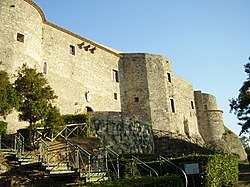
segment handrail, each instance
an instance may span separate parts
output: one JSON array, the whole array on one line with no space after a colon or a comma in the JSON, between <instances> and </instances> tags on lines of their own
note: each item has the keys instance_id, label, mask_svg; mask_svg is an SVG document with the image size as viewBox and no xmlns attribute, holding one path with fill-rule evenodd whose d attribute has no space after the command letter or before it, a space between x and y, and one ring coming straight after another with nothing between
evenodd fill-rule
<instances>
[{"instance_id":1,"label":"handrail","mask_svg":"<svg viewBox=\"0 0 250 187\"><path fill-rule=\"evenodd\" d=\"M54 141L57 137L61 136L66 139L67 138L77 129L80 127L78 126L85 126L88 124L86 123L82 123L80 124L69 124L64 127L56 136L51 139L51 141ZM64 135L61 134L70 127L71 127L75 126L73 130L69 130L70 132L70 133L64 136Z\"/></svg>"},{"instance_id":2,"label":"handrail","mask_svg":"<svg viewBox=\"0 0 250 187\"><path fill-rule=\"evenodd\" d=\"M19 133L15 135L14 144L14 149L16 150L19 155L21 155L24 151L24 137Z\"/></svg>"},{"instance_id":3,"label":"handrail","mask_svg":"<svg viewBox=\"0 0 250 187\"><path fill-rule=\"evenodd\" d=\"M145 163L134 156L132 154L132 159L134 159L145 166L147 168L152 171L157 175L155 176L159 176L157 172L152 168ZM151 172L150 173L151 175Z\"/></svg>"},{"instance_id":4,"label":"handrail","mask_svg":"<svg viewBox=\"0 0 250 187\"><path fill-rule=\"evenodd\" d=\"M185 178L185 187L189 186L188 185L188 181L187 176L183 169L182 169L178 166L168 160L164 157L160 155L159 157L161 161L161 159L165 161L171 165L172 166L176 168L181 171L182 175L183 174Z\"/></svg>"},{"instance_id":5,"label":"handrail","mask_svg":"<svg viewBox=\"0 0 250 187\"><path fill-rule=\"evenodd\" d=\"M118 180L120 178L120 174L119 159L119 154L114 151L108 147L105 147L106 151L106 166L108 170L108 163L107 165L108 160L107 156L108 157L107 151L108 152L115 156L116 157L117 171L116 172ZM112 162L112 165L115 171L115 168Z\"/></svg>"},{"instance_id":6,"label":"handrail","mask_svg":"<svg viewBox=\"0 0 250 187\"><path fill-rule=\"evenodd\" d=\"M77 169L80 171L80 159L83 163L82 158L81 154L82 156L83 154L86 158L87 156L88 162L88 172L87 170L88 175L90 175L91 169L91 154L89 152L78 145L72 144L71 142L67 142L68 146L72 147L74 152L75 157L74 158L72 157L73 158Z\"/></svg>"},{"instance_id":7,"label":"handrail","mask_svg":"<svg viewBox=\"0 0 250 187\"><path fill-rule=\"evenodd\" d=\"M43 161L41 162L46 161L47 163L47 156L45 159L46 154L46 152L48 157L48 153L49 145L42 139L40 139L39 147L40 157L40 161Z\"/></svg>"}]
</instances>

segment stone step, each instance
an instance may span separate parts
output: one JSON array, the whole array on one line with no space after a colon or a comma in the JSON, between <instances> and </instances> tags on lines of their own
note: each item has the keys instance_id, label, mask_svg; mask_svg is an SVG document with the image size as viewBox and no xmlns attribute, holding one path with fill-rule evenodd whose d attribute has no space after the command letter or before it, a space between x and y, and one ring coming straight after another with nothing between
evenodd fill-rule
<instances>
[{"instance_id":1,"label":"stone step","mask_svg":"<svg viewBox=\"0 0 250 187\"><path fill-rule=\"evenodd\" d=\"M106 176L106 172L92 172L90 173L80 173L80 178L86 178L86 182L89 183L99 182L109 180L109 177Z\"/></svg>"},{"instance_id":2,"label":"stone step","mask_svg":"<svg viewBox=\"0 0 250 187\"><path fill-rule=\"evenodd\" d=\"M54 177L58 177L61 176L59 177L66 176L75 176L79 175L79 173L75 171L70 170L67 170L63 171L50 171L49 174L50 176Z\"/></svg>"},{"instance_id":3,"label":"stone step","mask_svg":"<svg viewBox=\"0 0 250 187\"><path fill-rule=\"evenodd\" d=\"M46 168L45 169L45 170L50 171L64 171L71 170L71 167L68 166L67 163L62 163L58 164L52 163L48 163L41 165Z\"/></svg>"},{"instance_id":4,"label":"stone step","mask_svg":"<svg viewBox=\"0 0 250 187\"><path fill-rule=\"evenodd\" d=\"M241 187L250 187L250 165L248 164L240 164L239 167L239 181L238 186Z\"/></svg>"}]
</instances>

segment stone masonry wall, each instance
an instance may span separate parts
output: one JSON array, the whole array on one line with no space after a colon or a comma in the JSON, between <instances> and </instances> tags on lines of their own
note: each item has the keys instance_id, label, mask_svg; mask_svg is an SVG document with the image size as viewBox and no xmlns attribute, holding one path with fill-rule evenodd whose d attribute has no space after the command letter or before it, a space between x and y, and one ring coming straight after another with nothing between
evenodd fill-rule
<instances>
[{"instance_id":1,"label":"stone masonry wall","mask_svg":"<svg viewBox=\"0 0 250 187\"><path fill-rule=\"evenodd\" d=\"M137 117L126 115L120 113L100 112L99 113L95 113L91 115L92 119L92 125L91 130L101 139L104 144L108 146L119 154L126 153L153 153L154 149L154 143L152 129L151 125L142 120L138 119Z\"/></svg>"},{"instance_id":2,"label":"stone masonry wall","mask_svg":"<svg viewBox=\"0 0 250 187\"><path fill-rule=\"evenodd\" d=\"M196 91L195 94L195 99L197 115L199 130L203 138L206 142L210 142L221 139L224 132L225 132L224 128L223 113L221 110L218 110L216 99L213 95L203 93L200 91Z\"/></svg>"},{"instance_id":3,"label":"stone masonry wall","mask_svg":"<svg viewBox=\"0 0 250 187\"><path fill-rule=\"evenodd\" d=\"M140 53L133 54L123 54L122 64L123 66L122 76L123 80L121 86L123 89L120 94L124 94L122 106L123 112L136 115L147 118L150 123L152 123L153 129L172 132L186 136L190 136L201 139L198 129L195 107L194 96L194 91L191 83L175 75L172 71L172 66L170 60L160 55L156 55Z\"/></svg>"},{"instance_id":4,"label":"stone masonry wall","mask_svg":"<svg viewBox=\"0 0 250 187\"><path fill-rule=\"evenodd\" d=\"M73 36L67 34L55 28L48 25L44 25L43 44L43 54L42 56L43 62L47 64L47 72L46 77L57 95L59 96L57 104L60 108L62 113L77 113L84 112L85 107L89 107L96 111L121 111L120 98L119 76L117 81L114 76L115 70L119 75L118 66L119 57L109 53L93 45L83 41ZM86 51L83 47L88 45L92 48L97 48L92 54L90 50ZM74 46L75 54L71 54L70 50L70 46ZM80 46L83 42L85 46ZM87 99L87 95L92 98Z\"/></svg>"}]
</instances>

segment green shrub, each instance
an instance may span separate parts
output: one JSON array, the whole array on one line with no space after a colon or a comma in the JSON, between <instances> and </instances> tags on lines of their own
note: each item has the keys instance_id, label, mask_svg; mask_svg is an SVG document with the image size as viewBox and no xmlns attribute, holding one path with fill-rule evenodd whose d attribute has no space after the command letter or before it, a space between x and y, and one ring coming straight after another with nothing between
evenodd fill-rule
<instances>
[{"instance_id":1,"label":"green shrub","mask_svg":"<svg viewBox=\"0 0 250 187\"><path fill-rule=\"evenodd\" d=\"M3 121L0 121L0 133L1 135L5 135L6 134L7 126L8 123Z\"/></svg>"},{"instance_id":2,"label":"green shrub","mask_svg":"<svg viewBox=\"0 0 250 187\"><path fill-rule=\"evenodd\" d=\"M216 154L214 155L191 155L178 158L173 160L176 164L179 163L199 163L200 174L200 178L203 184L202 186L207 187L229 186L236 186L238 182L238 160L235 156L231 155Z\"/></svg>"},{"instance_id":3,"label":"green shrub","mask_svg":"<svg viewBox=\"0 0 250 187\"><path fill-rule=\"evenodd\" d=\"M169 174L162 176L155 177L157 176L152 177L148 176L138 177L132 177L124 179L121 179L113 181L109 181L103 182L99 184L90 184L86 186L101 187L175 187L182 186L180 182L182 180L176 175L167 175Z\"/></svg>"},{"instance_id":4,"label":"green shrub","mask_svg":"<svg viewBox=\"0 0 250 187\"><path fill-rule=\"evenodd\" d=\"M84 123L88 123L89 125L90 121L91 123L90 116L89 114L80 114L76 115L72 114L65 114L67 115L62 115L62 117L63 119L66 124L71 124Z\"/></svg>"}]
</instances>

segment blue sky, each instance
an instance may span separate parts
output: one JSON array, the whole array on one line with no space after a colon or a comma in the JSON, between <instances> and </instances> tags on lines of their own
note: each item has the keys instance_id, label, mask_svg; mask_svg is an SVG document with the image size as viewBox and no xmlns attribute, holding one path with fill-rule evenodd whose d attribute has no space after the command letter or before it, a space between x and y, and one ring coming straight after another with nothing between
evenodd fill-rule
<instances>
[{"instance_id":1,"label":"blue sky","mask_svg":"<svg viewBox=\"0 0 250 187\"><path fill-rule=\"evenodd\" d=\"M250 15L249 11L250 5L250 0L158 0L128 0L124 1L120 0L95 0L97 1L77 0L72 1L64 0L34 0L41 8L45 14L47 20L91 40L124 52L144 52L164 55L172 60L174 73L193 83L194 89L215 95L220 109L224 110L224 117L225 125L238 134L241 128L237 125L238 121L235 115L229 113L229 99L238 97L239 89L246 78L244 71L244 64L246 64L250 55Z\"/></svg>"}]
</instances>

